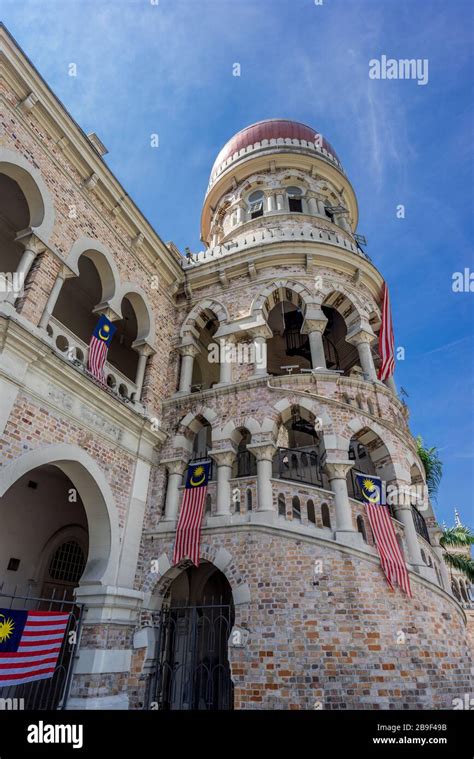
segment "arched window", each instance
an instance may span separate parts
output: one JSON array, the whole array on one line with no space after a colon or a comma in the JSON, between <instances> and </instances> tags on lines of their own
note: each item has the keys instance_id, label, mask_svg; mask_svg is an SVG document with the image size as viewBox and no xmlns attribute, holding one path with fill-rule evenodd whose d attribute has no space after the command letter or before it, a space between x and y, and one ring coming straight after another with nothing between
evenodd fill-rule
<instances>
[{"instance_id":1,"label":"arched window","mask_svg":"<svg viewBox=\"0 0 474 759\"><path fill-rule=\"evenodd\" d=\"M55 580L77 584L82 576L86 563L86 559L83 551L79 544L75 541L71 540L60 545L55 552L51 560L49 567L49 572L50 578Z\"/></svg>"},{"instance_id":2,"label":"arched window","mask_svg":"<svg viewBox=\"0 0 474 759\"><path fill-rule=\"evenodd\" d=\"M369 414L374 415L374 409L372 401L369 398L367 401L367 405Z\"/></svg>"},{"instance_id":3,"label":"arched window","mask_svg":"<svg viewBox=\"0 0 474 759\"><path fill-rule=\"evenodd\" d=\"M290 212L303 212L302 201L302 190L298 187L292 186L286 188L287 195L288 199L288 204Z\"/></svg>"},{"instance_id":4,"label":"arched window","mask_svg":"<svg viewBox=\"0 0 474 759\"><path fill-rule=\"evenodd\" d=\"M329 508L327 504L323 503L321 506L321 515L323 527L331 528L331 524Z\"/></svg>"},{"instance_id":5,"label":"arched window","mask_svg":"<svg viewBox=\"0 0 474 759\"><path fill-rule=\"evenodd\" d=\"M362 535L364 542L367 543L367 538L365 524L363 517L359 515L356 520L358 532Z\"/></svg>"},{"instance_id":6,"label":"arched window","mask_svg":"<svg viewBox=\"0 0 474 759\"><path fill-rule=\"evenodd\" d=\"M285 497L281 492L278 496L278 515L281 516L286 517L286 508Z\"/></svg>"},{"instance_id":7,"label":"arched window","mask_svg":"<svg viewBox=\"0 0 474 759\"><path fill-rule=\"evenodd\" d=\"M264 194L262 190L258 190L251 193L247 199L249 210L250 218L253 219L259 217L263 215L263 210Z\"/></svg>"},{"instance_id":8,"label":"arched window","mask_svg":"<svg viewBox=\"0 0 474 759\"><path fill-rule=\"evenodd\" d=\"M332 222L334 222L334 214L332 210L326 204L325 206L325 214L328 219Z\"/></svg>"},{"instance_id":9,"label":"arched window","mask_svg":"<svg viewBox=\"0 0 474 759\"><path fill-rule=\"evenodd\" d=\"M234 511L235 513L239 513L241 512L240 493L239 491L238 496L238 500L234 500Z\"/></svg>"},{"instance_id":10,"label":"arched window","mask_svg":"<svg viewBox=\"0 0 474 759\"><path fill-rule=\"evenodd\" d=\"M292 513L293 519L295 519L301 521L301 511L300 500L298 496L293 496L292 501Z\"/></svg>"},{"instance_id":11,"label":"arched window","mask_svg":"<svg viewBox=\"0 0 474 759\"><path fill-rule=\"evenodd\" d=\"M316 524L316 519L314 502L312 500L308 500L307 503L307 514L308 522L313 523L311 524Z\"/></svg>"},{"instance_id":12,"label":"arched window","mask_svg":"<svg viewBox=\"0 0 474 759\"><path fill-rule=\"evenodd\" d=\"M453 578L451 583L452 591L455 597L456 597L460 602L461 598L457 581Z\"/></svg>"},{"instance_id":13,"label":"arched window","mask_svg":"<svg viewBox=\"0 0 474 759\"><path fill-rule=\"evenodd\" d=\"M246 492L246 496L247 510L250 511L252 510L252 491L249 487Z\"/></svg>"},{"instance_id":14,"label":"arched window","mask_svg":"<svg viewBox=\"0 0 474 759\"><path fill-rule=\"evenodd\" d=\"M427 564L426 555L423 549L421 549L421 557L424 563Z\"/></svg>"},{"instance_id":15,"label":"arched window","mask_svg":"<svg viewBox=\"0 0 474 759\"><path fill-rule=\"evenodd\" d=\"M465 585L463 581L460 581L459 586L460 584L460 589L462 597L462 598L466 603L469 601L465 586Z\"/></svg>"},{"instance_id":16,"label":"arched window","mask_svg":"<svg viewBox=\"0 0 474 759\"><path fill-rule=\"evenodd\" d=\"M212 510L212 497L210 493L208 493L206 497L206 504L205 513L207 514L211 514Z\"/></svg>"}]
</instances>

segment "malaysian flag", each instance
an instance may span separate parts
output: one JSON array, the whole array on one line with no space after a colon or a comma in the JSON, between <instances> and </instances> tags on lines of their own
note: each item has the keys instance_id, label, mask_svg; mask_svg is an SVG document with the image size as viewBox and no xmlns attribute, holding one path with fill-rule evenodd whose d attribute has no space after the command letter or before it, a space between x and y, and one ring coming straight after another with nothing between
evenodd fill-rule
<instances>
[{"instance_id":1,"label":"malaysian flag","mask_svg":"<svg viewBox=\"0 0 474 759\"><path fill-rule=\"evenodd\" d=\"M105 315L101 315L91 338L89 349L88 363L87 368L90 374L100 382L105 385L104 366L111 341L116 328Z\"/></svg>"},{"instance_id":2,"label":"malaysian flag","mask_svg":"<svg viewBox=\"0 0 474 759\"><path fill-rule=\"evenodd\" d=\"M202 462L190 464L188 468L183 500L178 522L173 557L173 566L177 564L184 558L189 558L195 565L199 566L201 527L209 477L211 468L211 461L207 460Z\"/></svg>"},{"instance_id":3,"label":"malaysian flag","mask_svg":"<svg viewBox=\"0 0 474 759\"><path fill-rule=\"evenodd\" d=\"M393 524L387 506L381 503L382 483L380 478L361 474L356 475L366 505L368 516L381 562L382 568L386 576L387 581L391 589L397 583L411 598L412 595L407 567L398 544Z\"/></svg>"},{"instance_id":4,"label":"malaysian flag","mask_svg":"<svg viewBox=\"0 0 474 759\"><path fill-rule=\"evenodd\" d=\"M53 676L69 619L69 613L46 611L13 610L0 608L0 688L49 678Z\"/></svg>"},{"instance_id":5,"label":"malaysian flag","mask_svg":"<svg viewBox=\"0 0 474 759\"><path fill-rule=\"evenodd\" d=\"M382 317L381 326L379 334L379 354L381 359L381 363L378 372L378 380L384 380L393 375L395 367L395 356L393 326L389 293L386 283L384 281L382 293Z\"/></svg>"}]
</instances>

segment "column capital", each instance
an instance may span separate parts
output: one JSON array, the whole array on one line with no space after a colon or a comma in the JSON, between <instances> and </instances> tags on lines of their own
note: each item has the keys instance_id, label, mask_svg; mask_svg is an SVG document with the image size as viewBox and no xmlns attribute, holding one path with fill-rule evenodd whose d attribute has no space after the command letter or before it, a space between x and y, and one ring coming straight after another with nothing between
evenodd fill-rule
<instances>
[{"instance_id":1,"label":"column capital","mask_svg":"<svg viewBox=\"0 0 474 759\"><path fill-rule=\"evenodd\" d=\"M264 442L262 443L249 444L247 448L255 457L259 461L263 460L272 461L274 455L276 451L276 445L272 442Z\"/></svg>"},{"instance_id":2,"label":"column capital","mask_svg":"<svg viewBox=\"0 0 474 759\"><path fill-rule=\"evenodd\" d=\"M227 467L232 467L236 457L236 449L232 447L227 448L219 450L210 450L209 455L216 463L218 467L224 466Z\"/></svg>"},{"instance_id":3,"label":"column capital","mask_svg":"<svg viewBox=\"0 0 474 759\"><path fill-rule=\"evenodd\" d=\"M373 331L371 327L368 325L363 327L358 327L353 331L350 332L346 337L346 342L356 346L365 343L370 345L377 338Z\"/></svg>"},{"instance_id":4,"label":"column capital","mask_svg":"<svg viewBox=\"0 0 474 759\"><path fill-rule=\"evenodd\" d=\"M183 475L188 463L188 461L181 458L174 459L166 459L161 461L160 464L166 467L167 470L170 475L172 474Z\"/></svg>"},{"instance_id":5,"label":"column capital","mask_svg":"<svg viewBox=\"0 0 474 759\"><path fill-rule=\"evenodd\" d=\"M199 346L193 341L185 344L179 345L177 349L182 356L190 356L194 358L199 354L200 350Z\"/></svg>"},{"instance_id":6,"label":"column capital","mask_svg":"<svg viewBox=\"0 0 474 759\"><path fill-rule=\"evenodd\" d=\"M99 316L106 316L107 319L112 322L119 321L123 318L118 312L107 303L102 303L93 309L93 313Z\"/></svg>"},{"instance_id":7,"label":"column capital","mask_svg":"<svg viewBox=\"0 0 474 759\"><path fill-rule=\"evenodd\" d=\"M14 241L18 243L26 250L30 250L37 255L43 252L47 249L47 245L30 229L26 229L18 233Z\"/></svg>"},{"instance_id":8,"label":"column capital","mask_svg":"<svg viewBox=\"0 0 474 759\"><path fill-rule=\"evenodd\" d=\"M156 349L148 342L145 340L137 340L132 343L131 347L140 355L148 357L156 353Z\"/></svg>"},{"instance_id":9,"label":"column capital","mask_svg":"<svg viewBox=\"0 0 474 759\"><path fill-rule=\"evenodd\" d=\"M248 334L254 339L262 339L266 340L272 338L273 334L270 328L267 324L262 324L264 325L260 325L253 327L249 327L247 330Z\"/></svg>"},{"instance_id":10,"label":"column capital","mask_svg":"<svg viewBox=\"0 0 474 759\"><path fill-rule=\"evenodd\" d=\"M345 480L347 473L353 466L353 462L349 460L336 460L326 459L325 466L328 476L330 480L342 479Z\"/></svg>"}]
</instances>

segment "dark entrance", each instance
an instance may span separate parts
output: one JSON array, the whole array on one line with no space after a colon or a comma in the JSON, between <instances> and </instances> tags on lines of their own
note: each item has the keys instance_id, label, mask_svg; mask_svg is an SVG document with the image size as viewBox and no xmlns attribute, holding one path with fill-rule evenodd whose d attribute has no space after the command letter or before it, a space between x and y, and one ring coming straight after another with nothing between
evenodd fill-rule
<instances>
[{"instance_id":1,"label":"dark entrance","mask_svg":"<svg viewBox=\"0 0 474 759\"><path fill-rule=\"evenodd\" d=\"M234 620L231 588L225 576L209 562L203 562L199 568L191 567L184 570L172 584L157 621L158 645L156 679L148 699L156 704L155 708L163 710L229 710L233 708L233 688L227 651L228 641Z\"/></svg>"}]
</instances>

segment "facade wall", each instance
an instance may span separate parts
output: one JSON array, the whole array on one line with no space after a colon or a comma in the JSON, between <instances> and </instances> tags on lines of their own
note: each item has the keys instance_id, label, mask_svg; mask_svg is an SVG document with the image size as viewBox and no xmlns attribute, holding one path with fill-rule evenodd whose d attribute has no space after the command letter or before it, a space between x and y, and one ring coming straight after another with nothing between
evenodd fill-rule
<instances>
[{"instance_id":1,"label":"facade wall","mask_svg":"<svg viewBox=\"0 0 474 759\"><path fill-rule=\"evenodd\" d=\"M428 584L412 575L413 600L398 590L390 591L375 556L370 560L357 553L344 551L311 538L298 539L269 530L209 531L204 528L202 557L215 559L219 550L224 549L232 556L225 571L236 595L242 582L248 583L251 601L236 605L235 626L250 631L245 648L229 648L235 692L235 707L239 709L397 709L452 708L452 699L471 691L469 650L465 637L465 617L459 606L443 591L434 591ZM150 560L170 551L172 541L167 536L149 541L147 551ZM159 593L161 578L155 577L155 594ZM321 571L315 572L315 563L321 560Z\"/></svg>"}]
</instances>

